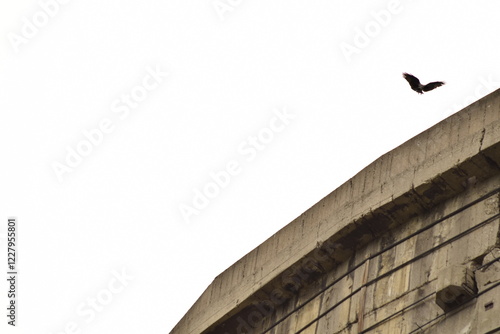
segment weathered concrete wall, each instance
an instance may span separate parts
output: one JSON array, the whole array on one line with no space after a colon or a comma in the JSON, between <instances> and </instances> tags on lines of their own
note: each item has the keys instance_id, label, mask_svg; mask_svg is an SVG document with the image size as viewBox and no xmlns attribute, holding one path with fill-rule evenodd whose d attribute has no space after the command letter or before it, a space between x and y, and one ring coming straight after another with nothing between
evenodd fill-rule
<instances>
[{"instance_id":1,"label":"weathered concrete wall","mask_svg":"<svg viewBox=\"0 0 500 334\"><path fill-rule=\"evenodd\" d=\"M268 333L358 333L361 327L373 333L486 333L497 325L491 314L500 314L500 287L492 287L500 279L497 261L481 269L482 262L493 257L499 245L498 192L482 197L500 186L500 89L434 126L378 159L217 277L171 333L261 333L272 327ZM462 265L474 277L478 289L472 300L446 314L435 302L440 279L452 265Z\"/></svg>"}]
</instances>

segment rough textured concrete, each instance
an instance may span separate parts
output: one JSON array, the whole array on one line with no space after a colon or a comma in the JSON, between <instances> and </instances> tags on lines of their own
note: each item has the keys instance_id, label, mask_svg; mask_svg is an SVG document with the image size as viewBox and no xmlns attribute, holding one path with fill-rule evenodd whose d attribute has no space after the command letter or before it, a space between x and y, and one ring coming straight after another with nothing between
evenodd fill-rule
<instances>
[{"instance_id":1,"label":"rough textured concrete","mask_svg":"<svg viewBox=\"0 0 500 334\"><path fill-rule=\"evenodd\" d=\"M481 267L489 259L494 259L495 248L499 248L499 192L494 192L500 185L500 91L499 89L382 156L218 276L170 333L174 334L209 333L261 333L270 328L266 333L360 333L363 329L371 333L485 333L500 326L498 318L500 307L500 294L498 262ZM463 266L473 273L478 292L472 300L445 313L435 302L439 275L453 265Z\"/></svg>"}]
</instances>

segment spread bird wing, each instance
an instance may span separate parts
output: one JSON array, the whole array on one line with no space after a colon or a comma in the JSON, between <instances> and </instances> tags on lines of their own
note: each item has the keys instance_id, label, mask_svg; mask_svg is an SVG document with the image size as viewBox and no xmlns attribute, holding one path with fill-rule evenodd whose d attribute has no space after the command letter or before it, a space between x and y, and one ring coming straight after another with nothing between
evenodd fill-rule
<instances>
[{"instance_id":1,"label":"spread bird wing","mask_svg":"<svg viewBox=\"0 0 500 334\"><path fill-rule=\"evenodd\" d=\"M429 83L422 87L422 90L426 92L432 90L445 84L444 82L439 81L437 82L433 82Z\"/></svg>"},{"instance_id":2,"label":"spread bird wing","mask_svg":"<svg viewBox=\"0 0 500 334\"><path fill-rule=\"evenodd\" d=\"M407 73L403 73L403 77L407 80L410 85L413 90L419 89L420 85L420 83L419 79L412 75Z\"/></svg>"}]
</instances>

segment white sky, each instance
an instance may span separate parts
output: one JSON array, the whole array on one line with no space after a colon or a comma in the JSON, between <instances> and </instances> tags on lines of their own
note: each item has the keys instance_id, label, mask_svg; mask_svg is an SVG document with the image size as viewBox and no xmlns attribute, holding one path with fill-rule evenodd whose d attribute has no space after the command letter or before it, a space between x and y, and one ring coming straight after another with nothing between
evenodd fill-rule
<instances>
[{"instance_id":1,"label":"white sky","mask_svg":"<svg viewBox=\"0 0 500 334\"><path fill-rule=\"evenodd\" d=\"M466 105L500 87L499 1L349 1L231 0L175 1L19 0L0 4L0 127L1 155L0 258L6 275L6 217L17 216L19 224L18 328L7 327L5 306L1 317L6 333L168 333L213 280L220 273L385 152L392 149ZM409 71L425 83L443 79L447 85L418 96L400 75ZM3 278L0 285L1 305L7 305L7 283ZM84 158L68 157L68 149L88 153ZM211 172L218 174L224 187L212 184ZM196 191L207 192L212 198L202 200ZM88 142L83 132L92 133L94 144ZM341 47L349 44L352 54L344 54ZM359 37L368 28L370 37ZM229 168L233 175L220 172Z\"/></svg>"}]
</instances>

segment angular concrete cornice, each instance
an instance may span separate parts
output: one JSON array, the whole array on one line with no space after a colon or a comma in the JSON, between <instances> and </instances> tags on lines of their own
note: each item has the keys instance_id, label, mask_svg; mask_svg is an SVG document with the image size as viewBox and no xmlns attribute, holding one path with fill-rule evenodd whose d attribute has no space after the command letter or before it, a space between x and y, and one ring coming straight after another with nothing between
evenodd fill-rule
<instances>
[{"instance_id":1,"label":"angular concrete cornice","mask_svg":"<svg viewBox=\"0 0 500 334\"><path fill-rule=\"evenodd\" d=\"M500 90L497 90L382 156L275 234L218 276L170 333L175 334L195 334L207 332L239 312L258 298L260 293L283 283L283 273L320 248L327 242L333 241L339 247L337 261L343 260L349 253L347 248L363 244L377 236L379 231L391 228L465 190L470 183L481 181L500 172Z\"/></svg>"}]
</instances>

